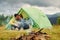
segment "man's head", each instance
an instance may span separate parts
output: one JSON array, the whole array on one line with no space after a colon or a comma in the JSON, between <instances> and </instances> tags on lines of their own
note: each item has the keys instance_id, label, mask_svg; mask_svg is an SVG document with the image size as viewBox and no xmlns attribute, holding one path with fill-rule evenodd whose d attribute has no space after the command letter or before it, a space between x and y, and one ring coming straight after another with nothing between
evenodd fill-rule
<instances>
[{"instance_id":1,"label":"man's head","mask_svg":"<svg viewBox=\"0 0 60 40\"><path fill-rule=\"evenodd\" d=\"M20 20L22 17L23 19L22 15L14 14L14 16L16 20Z\"/></svg>"}]
</instances>

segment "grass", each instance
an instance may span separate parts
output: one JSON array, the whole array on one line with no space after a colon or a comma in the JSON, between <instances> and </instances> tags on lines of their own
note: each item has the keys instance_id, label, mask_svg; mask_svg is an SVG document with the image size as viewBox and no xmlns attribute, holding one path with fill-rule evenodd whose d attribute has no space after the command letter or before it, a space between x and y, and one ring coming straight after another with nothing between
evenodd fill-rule
<instances>
[{"instance_id":1,"label":"grass","mask_svg":"<svg viewBox=\"0 0 60 40\"><path fill-rule=\"evenodd\" d=\"M54 27L53 25L53 28L49 30L50 29L45 29L42 31L48 33L51 37L51 39L49 40L60 40L60 26L59 25L55 25Z\"/></svg>"},{"instance_id":2,"label":"grass","mask_svg":"<svg viewBox=\"0 0 60 40\"><path fill-rule=\"evenodd\" d=\"M7 38L13 38L17 37L22 34L25 33L27 32L20 30L22 31L12 30L14 31L10 30L4 30L5 27L0 27L0 40L10 40ZM49 40L60 40L60 26L59 25L55 25L54 27L53 25L53 28L49 30L50 29L45 29L41 32L45 32L48 33L51 37L51 39Z\"/></svg>"}]
</instances>

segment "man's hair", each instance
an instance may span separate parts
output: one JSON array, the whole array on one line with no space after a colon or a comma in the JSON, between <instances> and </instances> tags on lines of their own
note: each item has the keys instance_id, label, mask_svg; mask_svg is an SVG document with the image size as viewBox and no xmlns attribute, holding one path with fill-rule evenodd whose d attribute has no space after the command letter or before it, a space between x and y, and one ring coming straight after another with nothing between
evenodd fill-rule
<instances>
[{"instance_id":1,"label":"man's hair","mask_svg":"<svg viewBox=\"0 0 60 40\"><path fill-rule=\"evenodd\" d=\"M21 16L23 18L22 14L20 14L20 18Z\"/></svg>"},{"instance_id":2,"label":"man's hair","mask_svg":"<svg viewBox=\"0 0 60 40\"><path fill-rule=\"evenodd\" d=\"M18 15L20 14L14 14L14 17L18 16L17 15L23 18L22 14Z\"/></svg>"},{"instance_id":3,"label":"man's hair","mask_svg":"<svg viewBox=\"0 0 60 40\"><path fill-rule=\"evenodd\" d=\"M14 14L14 18L15 17L19 14Z\"/></svg>"}]
</instances>

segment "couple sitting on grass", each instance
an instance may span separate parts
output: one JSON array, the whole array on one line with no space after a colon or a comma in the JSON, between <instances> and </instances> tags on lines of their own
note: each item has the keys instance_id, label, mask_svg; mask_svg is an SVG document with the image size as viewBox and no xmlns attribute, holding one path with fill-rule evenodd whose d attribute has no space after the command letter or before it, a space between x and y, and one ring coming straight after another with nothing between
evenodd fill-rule
<instances>
[{"instance_id":1,"label":"couple sitting on grass","mask_svg":"<svg viewBox=\"0 0 60 40\"><path fill-rule=\"evenodd\" d=\"M21 15L15 14L14 15L15 20L11 21L7 26L6 29L16 30L15 29L17 28L19 30L22 28L25 30L30 28L30 26L32 22L33 21L29 18L28 20L24 20L22 15L20 14ZM9 28L9 26L10 26L10 27Z\"/></svg>"}]
</instances>

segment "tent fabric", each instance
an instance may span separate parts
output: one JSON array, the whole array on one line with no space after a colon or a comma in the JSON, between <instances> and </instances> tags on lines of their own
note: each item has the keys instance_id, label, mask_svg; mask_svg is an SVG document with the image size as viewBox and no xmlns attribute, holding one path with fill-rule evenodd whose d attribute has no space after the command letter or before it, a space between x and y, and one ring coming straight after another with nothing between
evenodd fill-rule
<instances>
[{"instance_id":1,"label":"tent fabric","mask_svg":"<svg viewBox=\"0 0 60 40\"><path fill-rule=\"evenodd\" d=\"M12 28L11 24L13 24L12 21L16 22L14 21L17 21L13 18L15 17L13 17L6 26L5 30L6 29L7 30L11 30L11 26Z\"/></svg>"},{"instance_id":2,"label":"tent fabric","mask_svg":"<svg viewBox=\"0 0 60 40\"><path fill-rule=\"evenodd\" d=\"M38 26L40 28L51 28L52 26L48 18L41 10L36 8L30 8L32 7L28 8L24 8L20 9L23 10L21 11L27 13L35 22Z\"/></svg>"},{"instance_id":3,"label":"tent fabric","mask_svg":"<svg viewBox=\"0 0 60 40\"><path fill-rule=\"evenodd\" d=\"M30 7L28 8L21 8L18 13L19 14L23 14L24 17L30 17L33 21L36 29L37 28L51 28L52 26L48 18L40 9ZM12 19L13 19L13 18L12 17ZM9 21L9 23L10 23L10 22Z\"/></svg>"}]
</instances>

